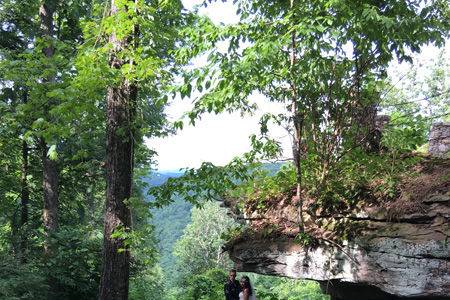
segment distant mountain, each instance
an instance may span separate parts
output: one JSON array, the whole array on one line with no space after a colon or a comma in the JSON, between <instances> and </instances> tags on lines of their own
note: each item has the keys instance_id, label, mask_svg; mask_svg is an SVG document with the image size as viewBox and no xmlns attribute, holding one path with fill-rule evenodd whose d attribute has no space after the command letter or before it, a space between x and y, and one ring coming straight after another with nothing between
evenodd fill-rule
<instances>
[{"instance_id":1,"label":"distant mountain","mask_svg":"<svg viewBox=\"0 0 450 300\"><path fill-rule=\"evenodd\" d=\"M162 184L169 178L178 177L182 176L183 173L181 172L170 171L168 172L161 171L152 173L147 177L143 178L143 180L151 186L158 186Z\"/></svg>"},{"instance_id":2,"label":"distant mountain","mask_svg":"<svg viewBox=\"0 0 450 300\"><path fill-rule=\"evenodd\" d=\"M175 258L172 254L174 244L183 234L184 228L191 222L191 214L192 204L187 202L182 199L176 199L171 205L165 206L159 209L154 209L151 211L153 215L152 223L155 227L157 237L159 241L160 264L164 271L170 279L176 272L175 267ZM154 173L143 179L146 182L151 186L157 186L163 184L167 179L182 176L182 172L173 171L161 172ZM278 171L282 164L278 163L263 164L263 168L268 171L271 176ZM150 197L146 200L151 201Z\"/></svg>"},{"instance_id":3,"label":"distant mountain","mask_svg":"<svg viewBox=\"0 0 450 300\"><path fill-rule=\"evenodd\" d=\"M153 216L152 223L155 226L156 236L159 242L160 262L161 266L166 274L170 274L173 272L175 265L175 259L172 254L174 244L182 235L184 229L191 220L191 213L192 205L182 199L176 199L172 204L151 211ZM169 178L178 177L182 176L182 172L176 172L171 171L167 172L152 173L149 177L142 179L151 186L157 186L162 184ZM151 201L150 197L148 200Z\"/></svg>"}]
</instances>

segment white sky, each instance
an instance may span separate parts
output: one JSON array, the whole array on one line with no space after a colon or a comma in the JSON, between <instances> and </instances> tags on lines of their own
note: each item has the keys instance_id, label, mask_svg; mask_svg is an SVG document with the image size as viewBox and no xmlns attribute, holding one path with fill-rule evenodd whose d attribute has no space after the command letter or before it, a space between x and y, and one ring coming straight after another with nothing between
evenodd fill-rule
<instances>
[{"instance_id":1,"label":"white sky","mask_svg":"<svg viewBox=\"0 0 450 300\"><path fill-rule=\"evenodd\" d=\"M187 167L199 167L202 162L208 161L218 165L224 165L234 158L250 150L249 136L254 133L258 133L259 129L258 121L261 115L268 111L273 112L283 110L275 104L268 104L260 97L256 96L252 99L257 102L261 109L252 116L241 117L239 113L215 115L211 114L205 115L197 121L195 127L187 126L175 135L165 138L152 139L146 142L147 146L158 151L158 170L176 170ZM219 1L212 4L206 9L202 8L200 12L211 18L214 22L228 24L238 22L237 17L231 1L223 2ZM190 100L175 99L173 104L166 110L170 120L177 120L190 106ZM289 148L290 142L286 132L281 128L271 128L273 137L281 138L284 147ZM185 7L189 9L203 1L200 0L183 0Z\"/></svg>"},{"instance_id":2,"label":"white sky","mask_svg":"<svg viewBox=\"0 0 450 300\"><path fill-rule=\"evenodd\" d=\"M158 155L158 170L176 170L187 167L199 167L202 162L211 162L217 165L223 165L229 162L233 157L238 156L250 150L249 136L259 131L258 118L265 112L281 112L283 108L263 100L261 96L254 96L253 100L257 102L260 108L253 116L241 116L237 113L231 114L224 113L220 115L204 115L201 120L196 121L196 126L187 126L175 135L164 138L151 139L146 141L147 146L157 151ZM214 22L227 24L234 23L238 21L232 1L223 2L217 1L206 8L202 8L199 12L211 18ZM170 120L174 121L181 117L182 113L189 109L191 101L175 99L172 105L168 107L167 112ZM290 156L290 140L286 132L282 128L271 127L272 136L280 140L285 150L284 156ZM203 0L183 0L185 7L190 9L195 5L200 4ZM426 46L423 56L429 57L436 53L434 49ZM400 67L395 65L390 67L397 69Z\"/></svg>"}]
</instances>

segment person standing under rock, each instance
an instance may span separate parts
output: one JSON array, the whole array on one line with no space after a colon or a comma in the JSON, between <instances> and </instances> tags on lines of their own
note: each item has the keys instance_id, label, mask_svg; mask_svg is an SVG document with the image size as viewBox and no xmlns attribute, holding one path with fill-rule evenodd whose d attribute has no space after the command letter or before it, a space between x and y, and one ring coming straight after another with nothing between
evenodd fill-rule
<instances>
[{"instance_id":1,"label":"person standing under rock","mask_svg":"<svg viewBox=\"0 0 450 300\"><path fill-rule=\"evenodd\" d=\"M256 300L255 292L254 291L251 285L250 280L248 276L243 276L240 281L241 289L242 290L239 295L239 300Z\"/></svg>"},{"instance_id":2,"label":"person standing under rock","mask_svg":"<svg viewBox=\"0 0 450 300\"><path fill-rule=\"evenodd\" d=\"M229 270L229 274L228 279L224 286L225 299L228 300L239 300L239 294L241 290L240 284L236 279L237 274L235 269Z\"/></svg>"}]
</instances>

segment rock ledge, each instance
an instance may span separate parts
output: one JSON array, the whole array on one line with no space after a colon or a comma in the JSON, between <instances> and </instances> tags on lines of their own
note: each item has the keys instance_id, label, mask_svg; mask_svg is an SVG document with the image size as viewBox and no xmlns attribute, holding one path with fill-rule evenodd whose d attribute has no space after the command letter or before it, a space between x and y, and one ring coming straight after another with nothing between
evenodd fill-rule
<instances>
[{"instance_id":1,"label":"rock ledge","mask_svg":"<svg viewBox=\"0 0 450 300\"><path fill-rule=\"evenodd\" d=\"M346 240L337 241L327 237L326 232L314 245L304 246L294 240L296 233L286 229L272 235L258 234L242 236L229 244L227 249L238 270L301 279L308 279L318 281L325 292L331 295L333 300L372 300L395 299L450 299L450 193L448 189L450 177L443 177L444 181L439 184L439 190L420 199L419 210L407 212L392 219L382 205L369 207L363 210L337 216L316 216L315 222L328 223L345 222L358 229L355 234ZM250 228L261 219L270 219L270 224L276 224L280 227L286 226L286 220L296 212L292 205L279 204L260 215L251 215ZM449 169L443 169L444 173L450 175Z\"/></svg>"}]
</instances>

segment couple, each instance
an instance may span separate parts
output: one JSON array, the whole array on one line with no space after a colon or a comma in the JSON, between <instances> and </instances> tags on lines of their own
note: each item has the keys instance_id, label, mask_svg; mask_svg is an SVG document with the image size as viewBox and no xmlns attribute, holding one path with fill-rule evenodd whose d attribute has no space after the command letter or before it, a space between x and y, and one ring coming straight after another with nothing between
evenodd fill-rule
<instances>
[{"instance_id":1,"label":"couple","mask_svg":"<svg viewBox=\"0 0 450 300\"><path fill-rule=\"evenodd\" d=\"M242 276L242 277L239 283L236 279L236 270L232 269L229 273L228 281L225 283L224 290L226 300L256 300L255 293L250 283L250 280L248 276Z\"/></svg>"}]
</instances>

